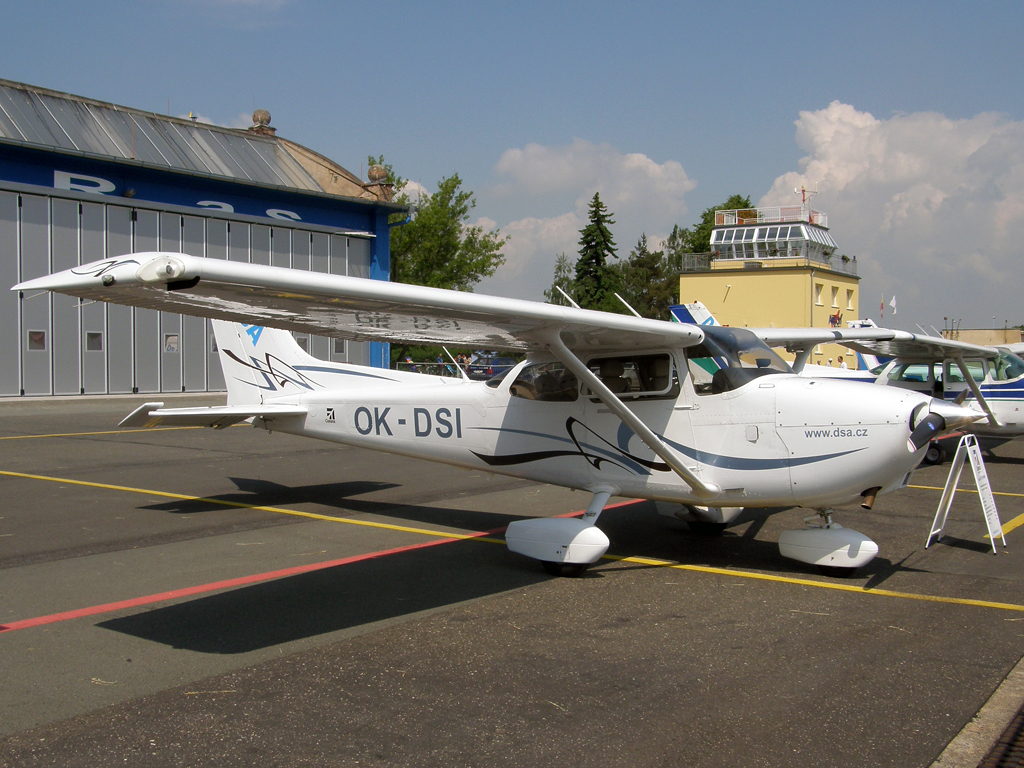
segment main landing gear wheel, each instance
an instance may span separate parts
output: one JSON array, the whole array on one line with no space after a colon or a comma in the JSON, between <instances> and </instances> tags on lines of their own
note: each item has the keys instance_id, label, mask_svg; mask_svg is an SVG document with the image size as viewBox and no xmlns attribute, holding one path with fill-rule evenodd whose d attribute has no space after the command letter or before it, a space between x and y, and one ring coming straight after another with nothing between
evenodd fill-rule
<instances>
[{"instance_id":1,"label":"main landing gear wheel","mask_svg":"<svg viewBox=\"0 0 1024 768\"><path fill-rule=\"evenodd\" d=\"M727 528L727 523L720 523L701 520L688 520L686 524L692 533L703 536L717 536L722 534Z\"/></svg>"},{"instance_id":2,"label":"main landing gear wheel","mask_svg":"<svg viewBox=\"0 0 1024 768\"><path fill-rule=\"evenodd\" d=\"M582 576L590 566L590 563L565 563L549 561L541 561L546 572L552 576L573 578Z\"/></svg>"}]
</instances>

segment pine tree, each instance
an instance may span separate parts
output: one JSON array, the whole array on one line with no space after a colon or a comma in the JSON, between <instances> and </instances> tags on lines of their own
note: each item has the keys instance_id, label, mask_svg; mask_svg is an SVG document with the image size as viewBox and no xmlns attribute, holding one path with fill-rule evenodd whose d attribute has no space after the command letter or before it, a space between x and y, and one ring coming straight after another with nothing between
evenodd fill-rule
<instances>
[{"instance_id":1,"label":"pine tree","mask_svg":"<svg viewBox=\"0 0 1024 768\"><path fill-rule=\"evenodd\" d=\"M615 247L608 225L615 223L610 216L596 192L589 206L589 223L581 232L579 258L576 263L575 274L575 298L582 308L619 312L620 308L614 296L615 286L615 277L608 263L610 259L617 258Z\"/></svg>"}]
</instances>

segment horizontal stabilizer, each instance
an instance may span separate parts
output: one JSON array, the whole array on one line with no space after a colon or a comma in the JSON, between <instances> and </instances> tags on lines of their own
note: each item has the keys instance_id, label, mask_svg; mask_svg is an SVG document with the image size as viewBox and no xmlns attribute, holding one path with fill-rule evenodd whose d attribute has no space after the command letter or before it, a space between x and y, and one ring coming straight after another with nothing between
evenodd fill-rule
<instances>
[{"instance_id":1,"label":"horizontal stabilizer","mask_svg":"<svg viewBox=\"0 0 1024 768\"><path fill-rule=\"evenodd\" d=\"M119 428L152 428L162 426L201 426L222 429L255 417L267 419L307 415L307 408L303 406L289 405L256 405L222 406L169 409L163 409L163 402L145 403L134 411L119 424Z\"/></svg>"}]
</instances>

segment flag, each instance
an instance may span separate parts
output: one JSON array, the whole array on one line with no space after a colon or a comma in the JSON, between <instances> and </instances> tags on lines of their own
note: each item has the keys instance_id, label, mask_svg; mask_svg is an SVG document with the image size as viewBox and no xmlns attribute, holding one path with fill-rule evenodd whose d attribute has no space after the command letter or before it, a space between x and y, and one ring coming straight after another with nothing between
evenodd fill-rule
<instances>
[{"instance_id":1,"label":"flag","mask_svg":"<svg viewBox=\"0 0 1024 768\"><path fill-rule=\"evenodd\" d=\"M892 310L893 315L897 314L896 299L895 294L890 302L890 306Z\"/></svg>"},{"instance_id":2,"label":"flag","mask_svg":"<svg viewBox=\"0 0 1024 768\"><path fill-rule=\"evenodd\" d=\"M881 315L881 319L884 320L884 310L885 308L884 295L883 293L881 300L880 309Z\"/></svg>"}]
</instances>

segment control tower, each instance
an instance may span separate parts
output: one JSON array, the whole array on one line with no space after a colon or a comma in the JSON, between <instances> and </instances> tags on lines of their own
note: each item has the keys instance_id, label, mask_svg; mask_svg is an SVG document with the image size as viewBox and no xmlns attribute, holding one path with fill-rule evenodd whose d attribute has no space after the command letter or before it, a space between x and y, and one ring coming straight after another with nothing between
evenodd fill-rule
<instances>
[{"instance_id":1,"label":"control tower","mask_svg":"<svg viewBox=\"0 0 1024 768\"><path fill-rule=\"evenodd\" d=\"M800 205L716 211L708 254L684 254L680 282L680 303L701 300L721 324L742 327L845 327L846 321L859 318L859 280L856 257L841 256L829 231L827 214L809 207L805 197ZM851 368L855 367L855 356L839 345L819 345L809 362L822 365L837 365L841 354Z\"/></svg>"}]
</instances>

